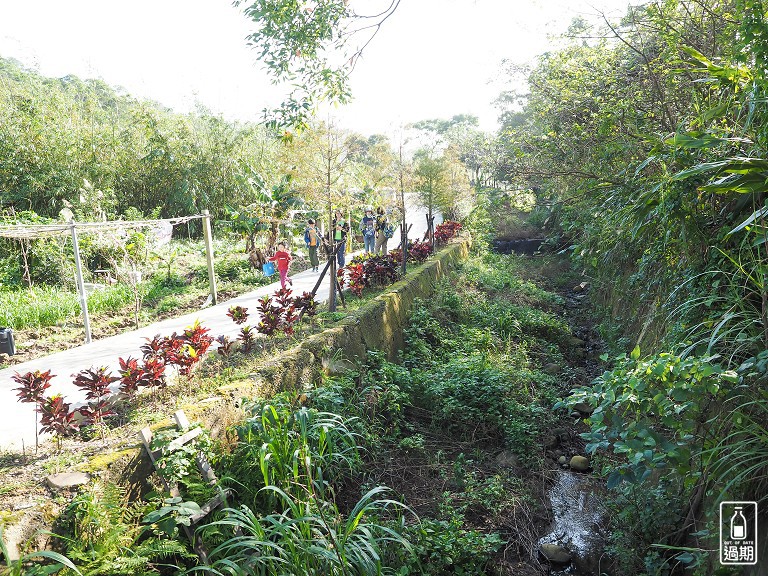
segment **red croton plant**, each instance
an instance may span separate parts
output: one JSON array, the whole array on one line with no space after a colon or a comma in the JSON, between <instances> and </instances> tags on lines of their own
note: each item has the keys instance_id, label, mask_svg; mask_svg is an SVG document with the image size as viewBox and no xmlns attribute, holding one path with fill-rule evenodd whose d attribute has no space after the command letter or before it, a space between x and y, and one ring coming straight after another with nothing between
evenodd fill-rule
<instances>
[{"instance_id":1,"label":"red croton plant","mask_svg":"<svg viewBox=\"0 0 768 576\"><path fill-rule=\"evenodd\" d=\"M39 370L32 372L28 372L22 375L17 372L11 379L20 386L14 389L17 393L19 400L24 403L34 403L36 406L35 411L40 413L40 406L45 400L44 395L45 391L51 386L50 381L54 376L50 370L43 372ZM37 418L35 415L35 430L36 438L35 445L37 450L39 443L39 433L37 423Z\"/></svg>"},{"instance_id":2,"label":"red croton plant","mask_svg":"<svg viewBox=\"0 0 768 576\"><path fill-rule=\"evenodd\" d=\"M85 369L73 376L75 385L85 392L87 405L76 410L70 410L70 406L61 395L45 397L45 392L51 385L52 375L50 371L36 371L23 374L16 373L13 379L19 386L16 390L19 401L34 403L36 412L40 414L41 432L54 434L60 444L61 438L72 435L79 430L83 423L102 427L105 419L114 415L110 400L112 383L120 381L119 392L131 397L142 387L154 388L167 385L166 366L178 365L180 374L188 375L203 356L213 342L213 337L208 335L209 330L197 321L186 329L182 335L173 334L169 337L156 336L141 346L143 359L119 358L119 376L113 376L105 367ZM36 446L38 437L37 416L35 416Z\"/></svg>"}]
</instances>

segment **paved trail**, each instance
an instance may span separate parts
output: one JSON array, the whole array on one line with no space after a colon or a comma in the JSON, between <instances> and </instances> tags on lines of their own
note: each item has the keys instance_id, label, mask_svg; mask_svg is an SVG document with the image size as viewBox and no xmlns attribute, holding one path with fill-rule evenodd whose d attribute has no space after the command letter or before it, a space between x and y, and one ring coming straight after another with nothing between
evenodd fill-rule
<instances>
[{"instance_id":1,"label":"paved trail","mask_svg":"<svg viewBox=\"0 0 768 576\"><path fill-rule=\"evenodd\" d=\"M12 379L13 374L39 370L51 370L56 377L52 379L47 395L62 393L73 407L85 402L84 393L73 385L71 376L85 369L106 366L116 375L119 367L118 358L141 358L140 346L155 335L170 336L173 332L180 333L197 320L210 330L211 336L225 335L235 339L240 329L226 314L230 307L238 305L249 308L249 324L254 325L258 322L256 311L259 298L266 294L272 294L280 287L278 275L275 273L276 282L222 303L182 316L158 322L137 330L98 340L58 353L19 364L0 370L0 449L21 450L23 446L35 446L34 405L19 402L13 389L18 386ZM312 290L321 272L306 271L292 276L294 295ZM422 211L410 211L413 216L413 225L408 238L421 239L426 227ZM316 297L317 301L326 301L329 293L329 282L327 274L319 289ZM390 242L390 249L398 245L399 237L399 228ZM353 256L348 253L347 262Z\"/></svg>"}]
</instances>

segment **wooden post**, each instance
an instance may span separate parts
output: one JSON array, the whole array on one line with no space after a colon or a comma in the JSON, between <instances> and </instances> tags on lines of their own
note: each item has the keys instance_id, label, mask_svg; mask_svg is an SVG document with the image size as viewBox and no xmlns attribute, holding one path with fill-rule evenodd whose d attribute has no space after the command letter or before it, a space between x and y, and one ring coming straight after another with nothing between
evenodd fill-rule
<instances>
[{"instance_id":1,"label":"wooden post","mask_svg":"<svg viewBox=\"0 0 768 576\"><path fill-rule=\"evenodd\" d=\"M212 237L209 211L206 209L202 211L203 219L203 228L205 244L207 264L211 301L212 305L217 305L217 296L214 263L214 259L212 243Z\"/></svg>"},{"instance_id":2,"label":"wooden post","mask_svg":"<svg viewBox=\"0 0 768 576\"><path fill-rule=\"evenodd\" d=\"M87 301L87 296L85 290L83 278L78 239L74 220L70 220L70 224L73 243L76 273L76 282L79 295L84 325L86 343L91 343L92 340Z\"/></svg>"},{"instance_id":3,"label":"wooden post","mask_svg":"<svg viewBox=\"0 0 768 576\"><path fill-rule=\"evenodd\" d=\"M330 270L329 301L329 312L336 312L336 285L337 279L336 280L337 271L337 250L344 247L336 243L334 239L333 240L334 233L333 229L331 232L331 244L335 249L331 252Z\"/></svg>"}]
</instances>

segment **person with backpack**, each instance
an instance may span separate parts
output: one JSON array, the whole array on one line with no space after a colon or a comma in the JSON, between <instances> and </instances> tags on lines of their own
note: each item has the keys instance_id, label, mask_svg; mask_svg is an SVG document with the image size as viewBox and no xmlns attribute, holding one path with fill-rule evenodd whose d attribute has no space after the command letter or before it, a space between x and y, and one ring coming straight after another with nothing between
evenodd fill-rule
<instances>
[{"instance_id":1,"label":"person with backpack","mask_svg":"<svg viewBox=\"0 0 768 576\"><path fill-rule=\"evenodd\" d=\"M340 269L344 267L345 263L345 254L347 233L349 232L349 225L346 221L341 210L336 210L332 223L331 236L333 241L332 245L334 250L336 250L338 268Z\"/></svg>"},{"instance_id":2,"label":"person with backpack","mask_svg":"<svg viewBox=\"0 0 768 576\"><path fill-rule=\"evenodd\" d=\"M320 242L320 234L316 227L315 219L309 219L307 227L304 234L304 240L308 249L309 257L313 272L317 272L319 268L318 249Z\"/></svg>"},{"instance_id":3,"label":"person with backpack","mask_svg":"<svg viewBox=\"0 0 768 576\"><path fill-rule=\"evenodd\" d=\"M376 236L376 220L374 217L372 208L368 207L361 221L360 230L363 236L365 252L366 254L374 252Z\"/></svg>"},{"instance_id":4,"label":"person with backpack","mask_svg":"<svg viewBox=\"0 0 768 576\"><path fill-rule=\"evenodd\" d=\"M375 222L376 238L374 253L384 255L388 254L387 246L387 242L394 234L393 227L389 224L387 216L384 209L381 206L377 208L376 224Z\"/></svg>"}]
</instances>

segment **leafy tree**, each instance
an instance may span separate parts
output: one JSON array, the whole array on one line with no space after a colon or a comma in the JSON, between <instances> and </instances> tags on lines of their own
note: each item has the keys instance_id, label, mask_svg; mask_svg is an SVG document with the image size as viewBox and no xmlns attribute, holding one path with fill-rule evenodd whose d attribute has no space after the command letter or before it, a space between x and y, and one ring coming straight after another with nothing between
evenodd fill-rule
<instances>
[{"instance_id":1,"label":"leafy tree","mask_svg":"<svg viewBox=\"0 0 768 576\"><path fill-rule=\"evenodd\" d=\"M393 0L382 12L360 13L350 8L348 0L328 0L306 3L295 0L235 0L234 4L243 8L244 15L254 22L256 28L248 37L249 43L259 51L259 57L276 82L291 82L292 90L278 109L265 113L269 118L267 123L270 128L285 130L287 140L292 136L290 129L301 131L309 127L309 119L317 104L323 101L343 104L350 99L349 76L361 54L383 23L398 7L400 0Z\"/></svg>"},{"instance_id":2,"label":"leafy tree","mask_svg":"<svg viewBox=\"0 0 768 576\"><path fill-rule=\"evenodd\" d=\"M449 193L449 177L447 164L442 157L434 157L426 150L419 150L414 157L414 188L423 204L428 210L427 219L432 222L434 211L442 206Z\"/></svg>"}]
</instances>

